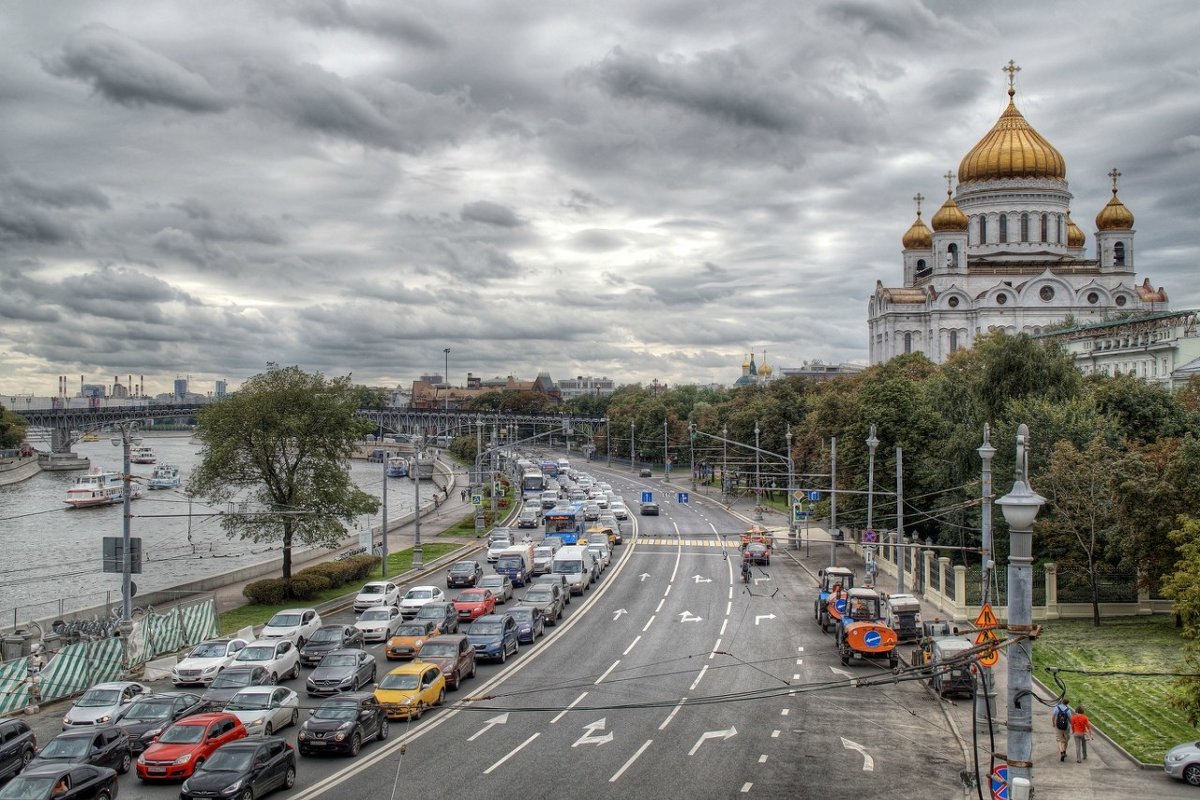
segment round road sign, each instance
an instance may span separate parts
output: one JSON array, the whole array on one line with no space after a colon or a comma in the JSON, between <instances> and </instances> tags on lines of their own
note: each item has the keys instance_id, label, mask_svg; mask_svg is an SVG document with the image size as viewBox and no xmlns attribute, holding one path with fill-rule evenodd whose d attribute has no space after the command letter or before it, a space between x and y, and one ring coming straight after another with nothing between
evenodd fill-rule
<instances>
[{"instance_id":1,"label":"round road sign","mask_svg":"<svg viewBox=\"0 0 1200 800\"><path fill-rule=\"evenodd\" d=\"M1008 800L1009 795L1008 788L1008 775L1007 764L1002 763L996 766L991 776L991 790L994 800Z\"/></svg>"},{"instance_id":2,"label":"round road sign","mask_svg":"<svg viewBox=\"0 0 1200 800\"><path fill-rule=\"evenodd\" d=\"M845 598L840 598L835 601L835 608L840 612L845 612L847 607L847 602Z\"/></svg>"},{"instance_id":3,"label":"round road sign","mask_svg":"<svg viewBox=\"0 0 1200 800\"><path fill-rule=\"evenodd\" d=\"M870 630L864 636L864 643L869 647L874 648L880 646L882 639L881 635L878 631Z\"/></svg>"}]
</instances>

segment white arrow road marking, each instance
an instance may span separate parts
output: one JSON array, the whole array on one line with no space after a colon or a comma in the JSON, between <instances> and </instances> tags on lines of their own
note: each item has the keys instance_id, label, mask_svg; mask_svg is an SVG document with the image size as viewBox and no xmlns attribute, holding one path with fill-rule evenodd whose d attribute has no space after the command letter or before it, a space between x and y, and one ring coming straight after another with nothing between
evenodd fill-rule
<instances>
[{"instance_id":1,"label":"white arrow road marking","mask_svg":"<svg viewBox=\"0 0 1200 800\"><path fill-rule=\"evenodd\" d=\"M604 735L596 737L595 732L599 730L604 730L606 726L606 718L601 719L584 726L585 733L577 740L572 745L573 748L581 745L593 744L598 745L613 741L614 736L611 731Z\"/></svg>"},{"instance_id":2,"label":"white arrow road marking","mask_svg":"<svg viewBox=\"0 0 1200 800\"><path fill-rule=\"evenodd\" d=\"M704 578L698 574L694 576L693 575L693 579L696 584L712 582L712 579Z\"/></svg>"},{"instance_id":3,"label":"white arrow road marking","mask_svg":"<svg viewBox=\"0 0 1200 800\"><path fill-rule=\"evenodd\" d=\"M681 617L680 622L696 622L703 621L701 617L691 615L691 612L686 610L677 615Z\"/></svg>"},{"instance_id":4,"label":"white arrow road marking","mask_svg":"<svg viewBox=\"0 0 1200 800\"><path fill-rule=\"evenodd\" d=\"M613 622L619 619L621 615L628 613L626 609L622 608L615 611L614 613Z\"/></svg>"},{"instance_id":5,"label":"white arrow road marking","mask_svg":"<svg viewBox=\"0 0 1200 800\"><path fill-rule=\"evenodd\" d=\"M840 675L847 678L853 678L854 674L848 671L840 669L836 667L830 666L831 670L836 674Z\"/></svg>"},{"instance_id":6,"label":"white arrow road marking","mask_svg":"<svg viewBox=\"0 0 1200 800\"><path fill-rule=\"evenodd\" d=\"M873 771L873 759L866 751L864 746L843 737L841 739L844 749L851 749L860 753L864 760L862 771Z\"/></svg>"},{"instance_id":7,"label":"white arrow road marking","mask_svg":"<svg viewBox=\"0 0 1200 800\"><path fill-rule=\"evenodd\" d=\"M754 577L754 583L757 584L763 582L768 582L771 580L769 576L767 577Z\"/></svg>"},{"instance_id":8,"label":"white arrow road marking","mask_svg":"<svg viewBox=\"0 0 1200 800\"><path fill-rule=\"evenodd\" d=\"M642 573L639 577L642 582L649 577L651 577L649 573Z\"/></svg>"},{"instance_id":9,"label":"white arrow road marking","mask_svg":"<svg viewBox=\"0 0 1200 800\"><path fill-rule=\"evenodd\" d=\"M718 731L710 731L703 733L688 754L689 756L694 755L705 741L711 739L718 739L727 740L737 734L736 727L732 725L729 729Z\"/></svg>"},{"instance_id":10,"label":"white arrow road marking","mask_svg":"<svg viewBox=\"0 0 1200 800\"><path fill-rule=\"evenodd\" d=\"M767 615L755 615L755 624L756 626L760 624L761 620L767 619L768 620L772 620L777 617L772 613Z\"/></svg>"},{"instance_id":11,"label":"white arrow road marking","mask_svg":"<svg viewBox=\"0 0 1200 800\"><path fill-rule=\"evenodd\" d=\"M469 742L474 741L489 730L496 725L506 724L509 714L506 712L485 721L485 726L466 740Z\"/></svg>"}]
</instances>

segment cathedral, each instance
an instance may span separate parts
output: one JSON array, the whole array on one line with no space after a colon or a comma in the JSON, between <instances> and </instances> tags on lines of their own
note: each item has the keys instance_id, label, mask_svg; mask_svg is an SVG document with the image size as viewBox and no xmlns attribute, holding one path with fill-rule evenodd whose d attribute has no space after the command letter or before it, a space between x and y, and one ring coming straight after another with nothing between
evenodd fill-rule
<instances>
[{"instance_id":1,"label":"cathedral","mask_svg":"<svg viewBox=\"0 0 1200 800\"><path fill-rule=\"evenodd\" d=\"M756 364L754 354L750 352L742 365L741 375L732 384L736 387L755 385L762 385L771 381L773 369L766 361L766 354L764 350L762 365Z\"/></svg>"},{"instance_id":2,"label":"cathedral","mask_svg":"<svg viewBox=\"0 0 1200 800\"><path fill-rule=\"evenodd\" d=\"M1094 252L1090 258L1085 234L1072 219L1065 162L1061 154L1027 122L1016 106L1014 80L1019 68L1011 60L1007 66L1009 103L993 127L961 160L957 174L946 172L947 197L926 225L922 217L922 195L916 194L916 219L902 237L903 285L892 289L878 281L868 305L869 358L872 365L904 353L921 352L936 363L944 362L956 349L972 347L975 337L994 331L1037 334L1070 318L1077 324L1105 320L1126 312L1166 311L1166 291L1135 279L1134 216L1118 197L1118 170L1111 170L1112 196L1095 217Z\"/></svg>"}]
</instances>

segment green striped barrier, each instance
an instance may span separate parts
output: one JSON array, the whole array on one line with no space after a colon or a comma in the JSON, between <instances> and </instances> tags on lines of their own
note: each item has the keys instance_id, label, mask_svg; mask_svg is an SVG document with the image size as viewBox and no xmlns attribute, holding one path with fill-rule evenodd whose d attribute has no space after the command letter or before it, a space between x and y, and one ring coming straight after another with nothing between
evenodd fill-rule
<instances>
[{"instance_id":1,"label":"green striped barrier","mask_svg":"<svg viewBox=\"0 0 1200 800\"><path fill-rule=\"evenodd\" d=\"M0 664L0 715L6 715L20 711L32 703L32 699L29 692L28 673L30 658L25 657Z\"/></svg>"},{"instance_id":2,"label":"green striped barrier","mask_svg":"<svg viewBox=\"0 0 1200 800\"><path fill-rule=\"evenodd\" d=\"M152 613L141 619L144 638L144 648L142 654L144 660L148 661L163 654L177 651L184 644L179 612L173 609L164 614Z\"/></svg>"},{"instance_id":3,"label":"green striped barrier","mask_svg":"<svg viewBox=\"0 0 1200 800\"><path fill-rule=\"evenodd\" d=\"M107 638L69 645L57 652L38 676L42 700L47 702L79 693L98 683L121 679L124 644L120 638Z\"/></svg>"},{"instance_id":4,"label":"green striped barrier","mask_svg":"<svg viewBox=\"0 0 1200 800\"><path fill-rule=\"evenodd\" d=\"M202 602L181 608L182 623L184 643L188 645L195 645L207 639L217 637L218 631L215 603L211 598Z\"/></svg>"}]
</instances>

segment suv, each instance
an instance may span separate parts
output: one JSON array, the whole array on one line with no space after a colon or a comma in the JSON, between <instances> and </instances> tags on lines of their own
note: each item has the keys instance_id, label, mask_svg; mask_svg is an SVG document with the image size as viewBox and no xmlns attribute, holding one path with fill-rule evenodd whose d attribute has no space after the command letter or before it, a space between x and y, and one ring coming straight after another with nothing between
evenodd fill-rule
<instances>
[{"instance_id":1,"label":"suv","mask_svg":"<svg viewBox=\"0 0 1200 800\"><path fill-rule=\"evenodd\" d=\"M421 649L420 659L439 666L449 689L456 690L464 679L474 677L476 670L474 646L465 634L444 634L426 640Z\"/></svg>"},{"instance_id":2,"label":"suv","mask_svg":"<svg viewBox=\"0 0 1200 800\"><path fill-rule=\"evenodd\" d=\"M434 621L441 630L446 633L457 632L458 628L458 612L453 603L448 601L438 601L429 603L421 607L412 621L419 622L429 620Z\"/></svg>"},{"instance_id":3,"label":"suv","mask_svg":"<svg viewBox=\"0 0 1200 800\"><path fill-rule=\"evenodd\" d=\"M36 736L23 720L15 719L2 719L0 723L0 779L18 774L34 758L37 747Z\"/></svg>"},{"instance_id":4,"label":"suv","mask_svg":"<svg viewBox=\"0 0 1200 800\"><path fill-rule=\"evenodd\" d=\"M537 528L542 518L541 509L527 509L522 510L518 518L517 527L522 529Z\"/></svg>"},{"instance_id":5,"label":"suv","mask_svg":"<svg viewBox=\"0 0 1200 800\"><path fill-rule=\"evenodd\" d=\"M446 575L446 584L448 588L465 587L472 587L476 585L483 572L479 562L470 560L457 561L448 568Z\"/></svg>"},{"instance_id":6,"label":"suv","mask_svg":"<svg viewBox=\"0 0 1200 800\"><path fill-rule=\"evenodd\" d=\"M259 639L286 639L298 648L303 646L316 630L322 626L321 618L316 610L312 608L293 608L279 611L269 620L259 634Z\"/></svg>"}]
</instances>

